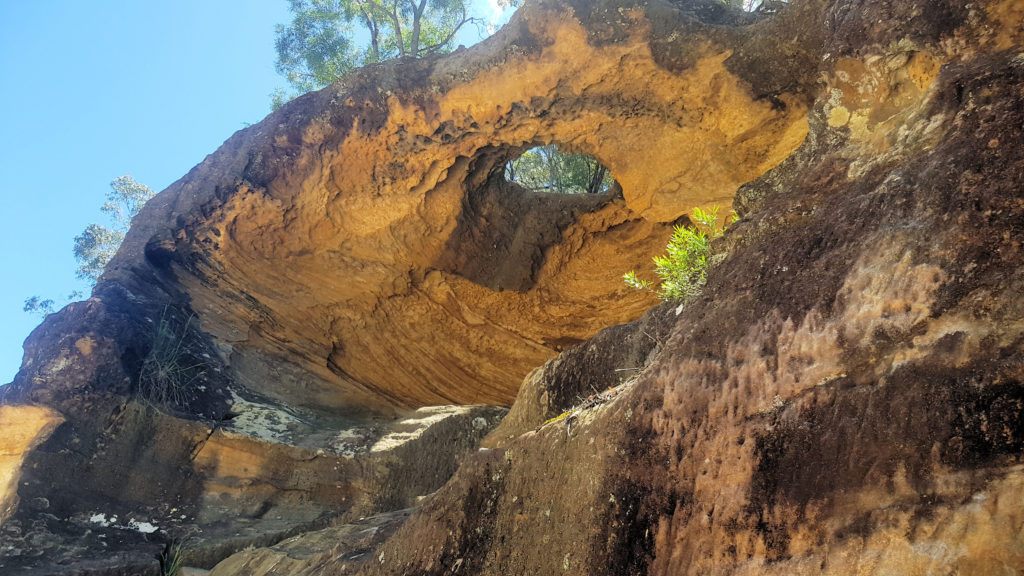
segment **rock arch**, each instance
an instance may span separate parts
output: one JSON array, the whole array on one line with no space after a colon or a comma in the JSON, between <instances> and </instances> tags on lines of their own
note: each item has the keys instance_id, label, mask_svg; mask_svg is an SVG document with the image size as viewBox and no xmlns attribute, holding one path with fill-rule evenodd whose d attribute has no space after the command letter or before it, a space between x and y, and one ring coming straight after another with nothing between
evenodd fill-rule
<instances>
[{"instance_id":1,"label":"rock arch","mask_svg":"<svg viewBox=\"0 0 1024 576\"><path fill-rule=\"evenodd\" d=\"M696 205L729 204L737 187L776 165L801 143L807 130L809 74L760 56L765 43L804 42L803 36L778 33L785 19L738 28L723 26L714 2L666 3L604 11L587 2L541 2L522 8L509 25L476 47L444 57L386 63L364 68L323 90L300 97L259 124L243 130L145 208L96 294L132 293L135 302L174 302L195 312L228 381L286 403L321 408L365 407L377 410L447 403L510 404L524 375L570 343L584 340L601 328L633 319L653 303L652 296L629 291L620 280L624 271L644 265L663 248L669 225ZM538 142L559 142L595 157L616 174L623 196L509 203L494 194L493 171L511 152Z\"/></svg>"}]
</instances>

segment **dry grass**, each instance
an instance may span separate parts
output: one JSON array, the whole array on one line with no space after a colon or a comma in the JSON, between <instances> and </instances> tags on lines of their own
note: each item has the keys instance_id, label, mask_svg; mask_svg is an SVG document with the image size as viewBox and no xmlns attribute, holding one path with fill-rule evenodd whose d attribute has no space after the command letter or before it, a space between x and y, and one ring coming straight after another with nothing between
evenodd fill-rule
<instances>
[{"instance_id":1,"label":"dry grass","mask_svg":"<svg viewBox=\"0 0 1024 576\"><path fill-rule=\"evenodd\" d=\"M139 392L144 399L160 407L179 407L186 404L193 384L205 374L204 363L191 361L186 349L186 334L195 315L190 315L180 330L176 329L166 307L154 332L151 348L143 362L139 378Z\"/></svg>"}]
</instances>

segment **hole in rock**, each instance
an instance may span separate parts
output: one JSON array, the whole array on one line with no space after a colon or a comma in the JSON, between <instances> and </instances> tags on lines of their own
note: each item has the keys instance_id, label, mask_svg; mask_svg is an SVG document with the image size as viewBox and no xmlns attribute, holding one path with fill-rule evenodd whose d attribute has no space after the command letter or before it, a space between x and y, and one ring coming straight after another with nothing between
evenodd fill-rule
<instances>
[{"instance_id":1,"label":"hole in rock","mask_svg":"<svg viewBox=\"0 0 1024 576\"><path fill-rule=\"evenodd\" d=\"M726 3L735 8L741 9L747 12L762 12L771 13L779 10L787 4L790 0L726 0Z\"/></svg>"},{"instance_id":2,"label":"hole in rock","mask_svg":"<svg viewBox=\"0 0 1024 576\"><path fill-rule=\"evenodd\" d=\"M439 269L456 274L493 290L527 291L535 285L538 273L544 265L551 247L561 242L564 233L581 215L598 210L621 196L621 187L611 178L609 170L591 156L583 154L564 154L553 143L534 147L491 146L480 149L470 158L462 209L456 226L437 265Z\"/></svg>"},{"instance_id":3,"label":"hole in rock","mask_svg":"<svg viewBox=\"0 0 1024 576\"><path fill-rule=\"evenodd\" d=\"M611 175L609 170L593 157L585 154L574 154L563 152L554 144L532 147L506 163L504 173L506 181L515 183L532 192L567 194L597 194L609 192L616 184Z\"/></svg>"}]
</instances>

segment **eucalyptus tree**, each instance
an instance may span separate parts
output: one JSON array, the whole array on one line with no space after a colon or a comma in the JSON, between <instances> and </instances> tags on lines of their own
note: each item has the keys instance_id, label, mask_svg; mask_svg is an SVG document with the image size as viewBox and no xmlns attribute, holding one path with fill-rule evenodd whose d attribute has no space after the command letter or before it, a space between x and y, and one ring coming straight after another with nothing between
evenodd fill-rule
<instances>
[{"instance_id":1,"label":"eucalyptus tree","mask_svg":"<svg viewBox=\"0 0 1024 576\"><path fill-rule=\"evenodd\" d=\"M101 275L105 266L116 252L129 228L133 217L140 211L142 207L155 193L149 187L138 182L128 174L115 179L110 184L110 190L106 195L106 201L99 209L110 218L112 227L94 223L87 226L85 230L74 238L73 253L79 264L76 274L79 278L95 282Z\"/></svg>"},{"instance_id":2,"label":"eucalyptus tree","mask_svg":"<svg viewBox=\"0 0 1024 576\"><path fill-rule=\"evenodd\" d=\"M98 280L107 264L120 246L131 224L132 219L153 195L154 191L147 186L138 182L131 175L123 175L112 181L104 203L100 209L109 219L109 225L93 223L88 225L74 240L72 252L78 264L76 276L93 284ZM55 311L57 305L54 300L36 295L25 299L23 310L29 313L44 316ZM76 289L67 296L66 301L76 300L83 295Z\"/></svg>"},{"instance_id":3,"label":"eucalyptus tree","mask_svg":"<svg viewBox=\"0 0 1024 576\"><path fill-rule=\"evenodd\" d=\"M277 55L275 69L288 80L295 94L321 88L356 67L395 58L424 56L432 53L450 51L457 33L467 24L482 24L482 19L470 16L470 0L288 0L292 18L290 24L277 26L275 44ZM281 105L289 95L281 89L273 95L275 108ZM504 0L503 5L511 5L514 1Z\"/></svg>"}]
</instances>

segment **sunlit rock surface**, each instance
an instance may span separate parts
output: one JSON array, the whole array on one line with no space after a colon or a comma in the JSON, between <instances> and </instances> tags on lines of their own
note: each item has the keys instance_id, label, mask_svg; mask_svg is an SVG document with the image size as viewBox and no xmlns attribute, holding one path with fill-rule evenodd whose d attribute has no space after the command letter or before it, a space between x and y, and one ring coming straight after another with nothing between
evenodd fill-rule
<instances>
[{"instance_id":1,"label":"sunlit rock surface","mask_svg":"<svg viewBox=\"0 0 1024 576\"><path fill-rule=\"evenodd\" d=\"M153 571L168 542L185 541L188 563L224 574L769 574L1016 573L1024 570L1020 519L1024 513L1024 257L1024 49L1020 1L794 1L775 14L732 12L717 2L529 2L493 39L449 56L374 66L298 100L236 136L146 207L92 298L53 315L28 339L22 373L3 393L2 427L17 429L1 464L18 487L3 494L0 568L33 573ZM651 295L625 289L620 274L635 267L644 276L674 225L694 206L731 203L742 217L715 246L725 255L700 297L684 305L659 305ZM593 155L612 170L622 192L576 197L532 195L502 180L503 163L528 147L548 143ZM179 348L186 393L171 406L148 401L146 361L162 329ZM548 422L583 402L592 407Z\"/></svg>"},{"instance_id":2,"label":"sunlit rock surface","mask_svg":"<svg viewBox=\"0 0 1024 576\"><path fill-rule=\"evenodd\" d=\"M657 4L648 11L629 5L555 2L527 6L503 30L477 47L443 58L388 63L358 71L332 87L304 97L233 139L146 208L108 277L114 282L136 274L138 264L172 276L235 378L249 388L291 403L325 407L403 407L452 403L510 404L524 375L568 345L590 337L601 328L631 320L652 304L651 296L629 290L621 281L622 272L643 265L663 247L669 225L696 205L729 205L738 186L777 165L802 142L807 130L808 92L816 78L796 66L809 55L791 21L737 29L700 22L728 21L729 12ZM598 157L622 186L621 195L569 196L531 194L503 181L503 163L528 147L551 142ZM804 55L782 63L759 52L770 48Z\"/></svg>"},{"instance_id":3,"label":"sunlit rock surface","mask_svg":"<svg viewBox=\"0 0 1024 576\"><path fill-rule=\"evenodd\" d=\"M19 483L21 469L27 452L48 436L61 421L60 414L43 406L0 406L0 525L4 522L18 506L17 490Z\"/></svg>"}]
</instances>

